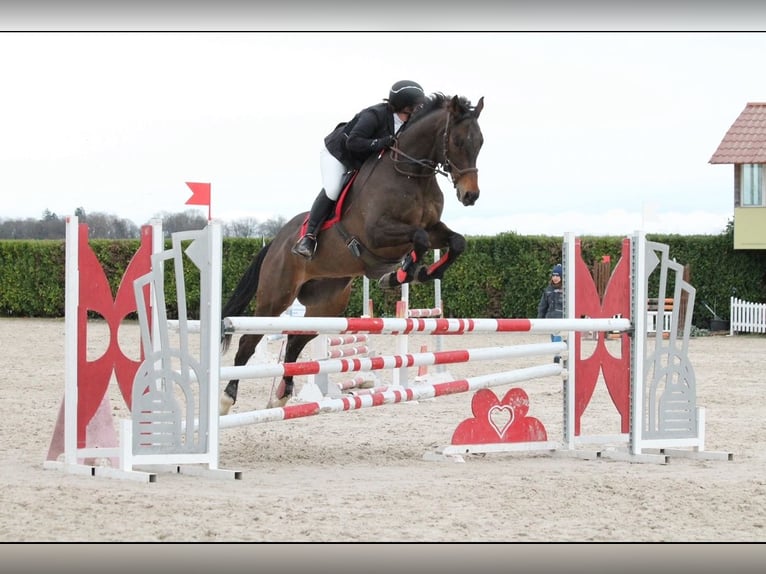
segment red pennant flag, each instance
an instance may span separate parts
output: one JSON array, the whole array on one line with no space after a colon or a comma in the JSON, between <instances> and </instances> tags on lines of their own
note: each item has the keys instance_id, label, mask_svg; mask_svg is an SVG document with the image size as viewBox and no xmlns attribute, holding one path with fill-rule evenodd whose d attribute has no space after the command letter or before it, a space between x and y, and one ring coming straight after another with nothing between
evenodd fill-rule
<instances>
[{"instance_id":1,"label":"red pennant flag","mask_svg":"<svg viewBox=\"0 0 766 574\"><path fill-rule=\"evenodd\" d=\"M211 202L211 183L204 183L186 182L187 186L192 190L192 195L185 203L188 205L205 205L209 206Z\"/></svg>"}]
</instances>

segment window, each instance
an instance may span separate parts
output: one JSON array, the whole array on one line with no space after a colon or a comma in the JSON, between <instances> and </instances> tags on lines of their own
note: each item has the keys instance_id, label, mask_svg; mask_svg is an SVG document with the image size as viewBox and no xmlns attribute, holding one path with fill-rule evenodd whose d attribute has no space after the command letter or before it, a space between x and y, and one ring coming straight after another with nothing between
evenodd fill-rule
<instances>
[{"instance_id":1,"label":"window","mask_svg":"<svg viewBox=\"0 0 766 574\"><path fill-rule=\"evenodd\" d=\"M764 191L763 164L741 164L741 204L743 207L752 206L764 206Z\"/></svg>"}]
</instances>

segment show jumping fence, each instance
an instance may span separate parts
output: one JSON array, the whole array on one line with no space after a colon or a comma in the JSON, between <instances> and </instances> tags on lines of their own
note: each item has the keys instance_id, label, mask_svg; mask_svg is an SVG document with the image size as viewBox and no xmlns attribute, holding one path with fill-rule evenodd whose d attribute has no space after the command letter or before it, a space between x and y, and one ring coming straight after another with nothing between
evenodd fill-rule
<instances>
[{"instance_id":1,"label":"show jumping fence","mask_svg":"<svg viewBox=\"0 0 766 574\"><path fill-rule=\"evenodd\" d=\"M490 392L499 409L518 410L518 419L528 426L521 429L514 423L497 429L489 418L495 406L457 426L451 444L423 457L430 459L454 459L465 453L532 450L582 456L666 463L671 455L731 459L731 454L704 450L704 409L696 404L695 376L687 357L690 312L685 315L685 328L679 329L680 300L693 306L695 290L680 278L680 266L669 258L667 246L646 241L641 232L623 241L623 254L614 271L603 301L595 294L592 278L582 259L579 240L565 233L563 261L567 288L563 319L460 319L399 317L395 318L221 317L221 225L212 222L204 230L173 233L171 249L151 254L151 270L132 282L141 333L142 360L134 375L130 394L131 418L120 421L118 467L90 467L90 474L153 481L154 473L142 471L139 467L241 479L241 472L219 468L219 430L235 426L337 412L470 391ZM562 354L563 362L446 382L403 384L357 396L328 398L271 409L218 416L219 384L228 379L414 367L534 355ZM295 332L342 336L362 334L456 336L490 332L567 333L563 342L427 353L401 353L385 357L337 357L306 363L221 366L220 335L253 333L283 335ZM563 431L561 440L549 441L542 423L525 416L530 401L522 389L512 388L501 401L487 388L548 376L563 376ZM620 433L585 437L579 423L601 372L620 417ZM672 328L667 341L660 335L646 337L648 275L657 270L661 272L656 298L664 301L669 282L673 290ZM194 323L187 316L183 266L193 263L200 272L200 320ZM173 263L179 319L174 323L165 316L164 263ZM589 358L582 357L581 334L590 331L600 332L596 349ZM605 348L606 332L620 331L621 356L613 358ZM86 472L76 452L57 467L72 472ZM622 445L592 454L578 447L587 444L616 444Z\"/></svg>"}]
</instances>

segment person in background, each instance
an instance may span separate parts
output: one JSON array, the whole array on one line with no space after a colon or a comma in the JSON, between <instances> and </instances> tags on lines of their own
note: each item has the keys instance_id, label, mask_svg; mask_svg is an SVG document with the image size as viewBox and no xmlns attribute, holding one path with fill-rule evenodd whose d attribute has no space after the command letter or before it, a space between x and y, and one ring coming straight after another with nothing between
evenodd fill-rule
<instances>
[{"instance_id":1,"label":"person in background","mask_svg":"<svg viewBox=\"0 0 766 574\"><path fill-rule=\"evenodd\" d=\"M317 236L322 225L331 213L342 190L342 186L347 174L358 169L368 157L392 146L398 134L405 126L415 108L425 100L424 90L416 81L402 80L393 84L389 92L389 97L381 103L363 109L348 122L341 122L324 140L324 145L320 152L320 164L323 187L313 203L309 215L305 233L292 248L292 253L309 260L313 258L317 248Z\"/></svg>"},{"instance_id":2,"label":"person in background","mask_svg":"<svg viewBox=\"0 0 766 574\"><path fill-rule=\"evenodd\" d=\"M550 280L548 284L543 291L538 307L538 318L563 318L563 290L562 265L558 263L552 268ZM559 334L551 333L551 342L561 341L562 339ZM560 356L558 355L553 358L555 363L560 362Z\"/></svg>"}]
</instances>

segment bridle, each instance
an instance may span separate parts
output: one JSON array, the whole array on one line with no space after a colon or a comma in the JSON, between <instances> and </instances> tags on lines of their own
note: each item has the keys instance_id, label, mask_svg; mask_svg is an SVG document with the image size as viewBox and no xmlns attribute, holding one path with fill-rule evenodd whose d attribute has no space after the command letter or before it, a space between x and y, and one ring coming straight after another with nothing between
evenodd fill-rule
<instances>
[{"instance_id":1,"label":"bridle","mask_svg":"<svg viewBox=\"0 0 766 574\"><path fill-rule=\"evenodd\" d=\"M461 169L451 162L448 155L449 130L451 126L450 119L451 114L448 115L443 135L443 149L444 161L443 166L445 171L449 173L454 186L457 186L457 180L467 173L478 172L478 168L474 167L470 167Z\"/></svg>"},{"instance_id":2,"label":"bridle","mask_svg":"<svg viewBox=\"0 0 766 574\"><path fill-rule=\"evenodd\" d=\"M449 157L449 141L450 129L453 124L458 122L451 122L452 114L448 111L446 115L446 121L442 136L442 151L444 159L442 163L429 159L418 159L407 154L400 149L397 141L391 149L394 168L399 174L409 177L431 177L437 174L445 176L449 176L454 186L457 187L457 181L465 174L478 171L477 167L460 168L451 161ZM417 173L403 169L398 165L402 163L415 164L429 171L426 173ZM399 156L406 158L403 160L399 159Z\"/></svg>"}]
</instances>

